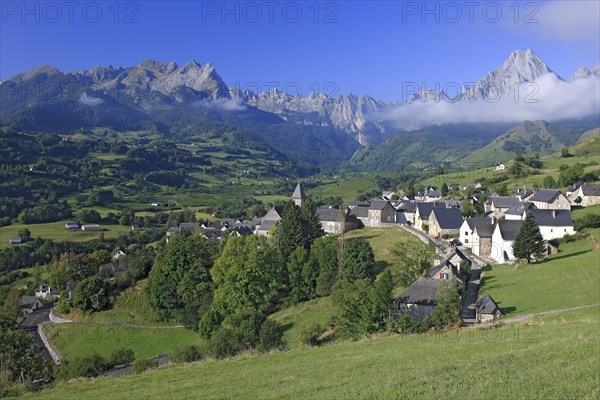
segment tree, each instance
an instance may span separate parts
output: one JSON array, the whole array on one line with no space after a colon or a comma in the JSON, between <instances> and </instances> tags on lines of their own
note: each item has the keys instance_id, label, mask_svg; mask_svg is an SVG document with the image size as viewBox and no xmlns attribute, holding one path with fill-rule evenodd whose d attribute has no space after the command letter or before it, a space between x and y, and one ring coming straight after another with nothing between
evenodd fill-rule
<instances>
[{"instance_id":1,"label":"tree","mask_svg":"<svg viewBox=\"0 0 600 400\"><path fill-rule=\"evenodd\" d=\"M581 197L582 196L577 196L577 198L573 201L578 205L576 206L580 206L583 200Z\"/></svg>"},{"instance_id":2,"label":"tree","mask_svg":"<svg viewBox=\"0 0 600 400\"><path fill-rule=\"evenodd\" d=\"M561 151L561 157L563 158L567 158L572 156L572 154L570 152L568 147L564 147Z\"/></svg>"},{"instance_id":3,"label":"tree","mask_svg":"<svg viewBox=\"0 0 600 400\"><path fill-rule=\"evenodd\" d=\"M544 176L543 182L542 184L544 188L550 189L554 187L555 187L556 183L553 177L551 176L546 176L545 178Z\"/></svg>"},{"instance_id":4,"label":"tree","mask_svg":"<svg viewBox=\"0 0 600 400\"><path fill-rule=\"evenodd\" d=\"M513 253L516 258L521 260L524 259L529 263L533 257L534 261L543 256L546 250L546 243L542 236L538 225L534 217L531 213L527 213L527 215L515 237L513 244Z\"/></svg>"},{"instance_id":5,"label":"tree","mask_svg":"<svg viewBox=\"0 0 600 400\"><path fill-rule=\"evenodd\" d=\"M275 237L279 253L285 262L291 254L298 246L304 246L305 242L304 237L304 232L302 224L302 219L300 213L300 209L296 206L294 202L290 200L285 205L281 221L276 233Z\"/></svg>"},{"instance_id":6,"label":"tree","mask_svg":"<svg viewBox=\"0 0 600 400\"><path fill-rule=\"evenodd\" d=\"M462 203L461 208L461 213L463 217L468 217L466 218L474 217L477 213L477 211L475 207L470 201L466 200Z\"/></svg>"},{"instance_id":7,"label":"tree","mask_svg":"<svg viewBox=\"0 0 600 400\"><path fill-rule=\"evenodd\" d=\"M520 150L516 150L518 151L515 151L514 159L515 163L517 163L525 161L524 156L523 158L522 154Z\"/></svg>"},{"instance_id":8,"label":"tree","mask_svg":"<svg viewBox=\"0 0 600 400\"><path fill-rule=\"evenodd\" d=\"M17 236L21 238L22 242L28 242L31 238L31 232L29 229L25 228L18 231Z\"/></svg>"},{"instance_id":9,"label":"tree","mask_svg":"<svg viewBox=\"0 0 600 400\"><path fill-rule=\"evenodd\" d=\"M387 326L394 304L392 294L394 286L392 276L389 268L382 273L374 283L370 293L371 304L372 308L372 322L376 331L381 331Z\"/></svg>"},{"instance_id":10,"label":"tree","mask_svg":"<svg viewBox=\"0 0 600 400\"><path fill-rule=\"evenodd\" d=\"M342 259L342 277L350 282L366 278L372 279L375 265L373 250L370 245L365 239L359 238L348 241L345 247Z\"/></svg>"},{"instance_id":11,"label":"tree","mask_svg":"<svg viewBox=\"0 0 600 400\"><path fill-rule=\"evenodd\" d=\"M20 329L12 329L16 321L8 319L5 324L0 331L0 378L0 394L5 387L4 385L21 384L31 384L33 380L40 379L45 377L43 359L33 351L33 338L26 335L24 331Z\"/></svg>"},{"instance_id":12,"label":"tree","mask_svg":"<svg viewBox=\"0 0 600 400\"><path fill-rule=\"evenodd\" d=\"M149 282L148 287L151 303L161 317L166 318L187 315L193 311L193 315L200 312L201 305L206 303L206 298L211 296L212 291L211 280L209 271L213 264L215 249L207 240L197 235L192 235L187 232L183 232L171 239L163 252L157 257L149 275Z\"/></svg>"},{"instance_id":13,"label":"tree","mask_svg":"<svg viewBox=\"0 0 600 400\"><path fill-rule=\"evenodd\" d=\"M104 280L97 276L92 276L81 281L76 288L73 297L73 305L78 308L84 311L98 311L103 309L108 303L108 289Z\"/></svg>"},{"instance_id":14,"label":"tree","mask_svg":"<svg viewBox=\"0 0 600 400\"><path fill-rule=\"evenodd\" d=\"M560 186L569 186L574 184L578 181L581 180L585 173L584 169L584 165L580 163L576 163L563 169L561 165L561 167L559 175L558 182Z\"/></svg>"},{"instance_id":15,"label":"tree","mask_svg":"<svg viewBox=\"0 0 600 400\"><path fill-rule=\"evenodd\" d=\"M303 204L300 213L304 236L304 248L308 250L316 239L324 235L324 231L321 223L316 211L316 205L309 197Z\"/></svg>"},{"instance_id":16,"label":"tree","mask_svg":"<svg viewBox=\"0 0 600 400\"><path fill-rule=\"evenodd\" d=\"M210 272L217 287L214 293L214 303L227 312L233 312L237 310L250 309L262 312L268 309L282 287L282 276L279 265L279 259L277 253L269 244L265 237L252 235L245 237L233 237L228 240L220 256L216 261Z\"/></svg>"},{"instance_id":17,"label":"tree","mask_svg":"<svg viewBox=\"0 0 600 400\"><path fill-rule=\"evenodd\" d=\"M445 182L442 184L441 191L442 196L447 196L449 191L448 185Z\"/></svg>"},{"instance_id":18,"label":"tree","mask_svg":"<svg viewBox=\"0 0 600 400\"><path fill-rule=\"evenodd\" d=\"M101 221L101 216L96 210L90 209L81 209L77 214L77 218L80 222L89 223L97 223Z\"/></svg>"},{"instance_id":19,"label":"tree","mask_svg":"<svg viewBox=\"0 0 600 400\"><path fill-rule=\"evenodd\" d=\"M394 264L390 267L393 278L396 282L405 287L409 286L420 277L424 276L426 272L430 270L435 255L428 247L421 245L417 246L400 241L393 252L396 259Z\"/></svg>"},{"instance_id":20,"label":"tree","mask_svg":"<svg viewBox=\"0 0 600 400\"><path fill-rule=\"evenodd\" d=\"M294 304L309 299L311 294L312 285L306 281L303 272L308 260L308 256L306 250L302 247L297 247L290 256L287 263L288 281L288 285L291 303Z\"/></svg>"},{"instance_id":21,"label":"tree","mask_svg":"<svg viewBox=\"0 0 600 400\"><path fill-rule=\"evenodd\" d=\"M435 301L435 307L433 312L429 318L428 316L426 323L438 329L443 329L449 326L452 326L457 324L459 320L458 310L459 302L459 297L458 286L453 283L445 283L438 290Z\"/></svg>"},{"instance_id":22,"label":"tree","mask_svg":"<svg viewBox=\"0 0 600 400\"><path fill-rule=\"evenodd\" d=\"M310 266L315 266L318 270L315 285L316 296L326 296L330 294L331 288L338 276L339 265L338 252L339 243L336 237L329 236L317 239L313 244L310 251L309 262Z\"/></svg>"}]
</instances>

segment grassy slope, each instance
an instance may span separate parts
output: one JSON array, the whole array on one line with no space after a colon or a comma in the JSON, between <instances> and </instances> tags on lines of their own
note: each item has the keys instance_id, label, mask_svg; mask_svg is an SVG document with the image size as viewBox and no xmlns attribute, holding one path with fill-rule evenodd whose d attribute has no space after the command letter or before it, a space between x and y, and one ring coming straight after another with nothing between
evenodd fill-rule
<instances>
[{"instance_id":1,"label":"grassy slope","mask_svg":"<svg viewBox=\"0 0 600 400\"><path fill-rule=\"evenodd\" d=\"M598 307L589 309L542 317L529 322L490 330L462 330L458 333L431 335L381 337L356 343L348 342L317 348L279 352L247 358L242 356L236 359L162 369L135 376L72 381L43 392L45 399L109 398L114 399L249 398L272 399L291 398L316 399L339 398L461 398L593 399L600 393L599 388L597 355L600 350L598 325L600 321ZM37 398L38 394L30 394L25 398Z\"/></svg>"},{"instance_id":2,"label":"grassy slope","mask_svg":"<svg viewBox=\"0 0 600 400\"><path fill-rule=\"evenodd\" d=\"M586 238L574 242L561 244L559 253L550 257L548 262L538 264L502 265L496 265L484 273L482 290L491 295L503 311L511 316L579 305L600 303L600 291L598 285L600 281L600 253L591 249L590 239ZM592 234L598 236L600 229L593 229Z\"/></svg>"},{"instance_id":3,"label":"grassy slope","mask_svg":"<svg viewBox=\"0 0 600 400\"><path fill-rule=\"evenodd\" d=\"M581 130L575 129L563 128L546 123L542 121L527 121L522 124L512 129L499 137L489 144L469 154L464 160L465 162L474 163L481 165L492 165L498 162L506 162L512 159L514 154L514 150L505 151L505 143L508 141L524 146L523 154L532 154L537 153L541 155L548 154L560 151L566 145L570 145L577 142L582 133Z\"/></svg>"},{"instance_id":4,"label":"grassy slope","mask_svg":"<svg viewBox=\"0 0 600 400\"><path fill-rule=\"evenodd\" d=\"M335 197L339 196L344 201L349 201L356 200L358 193L376 189L376 186L371 179L358 177L359 178L350 178L337 182L324 185L308 190L307 194L316 199L332 196Z\"/></svg>"},{"instance_id":5,"label":"grassy slope","mask_svg":"<svg viewBox=\"0 0 600 400\"><path fill-rule=\"evenodd\" d=\"M63 356L68 359L97 352L101 355L107 357L117 348L128 348L134 350L136 359L147 358L166 353L178 346L201 343L201 339L197 333L183 328L164 329L144 328L132 328L115 325L105 325L79 323L59 325L50 325L45 328L50 340L59 350Z\"/></svg>"},{"instance_id":6,"label":"grassy slope","mask_svg":"<svg viewBox=\"0 0 600 400\"><path fill-rule=\"evenodd\" d=\"M541 157L544 167L539 170L540 175L531 175L524 178L516 179L512 178L507 181L508 187L512 188L525 186L534 187L541 187L543 180L545 176L551 176L556 180L560 173L558 168L562 165L572 165L576 163L581 163L585 165L585 172L599 170L600 142L600 135L593 138L587 139L571 147L570 152L575 156L566 158L561 158L559 153ZM461 185L471 182L478 182L482 177L491 178L507 172L497 172L494 167L484 167L485 164L478 162L467 162L463 167L461 171L448 173L443 175L438 175L423 182L440 186L444 183L457 183ZM512 161L506 163L507 168L512 165Z\"/></svg>"}]
</instances>

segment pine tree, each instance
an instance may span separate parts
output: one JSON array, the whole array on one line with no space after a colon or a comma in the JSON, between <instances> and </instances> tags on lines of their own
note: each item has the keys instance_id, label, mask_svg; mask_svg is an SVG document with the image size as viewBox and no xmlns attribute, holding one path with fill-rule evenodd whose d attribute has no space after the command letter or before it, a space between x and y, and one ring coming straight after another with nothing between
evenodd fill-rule
<instances>
[{"instance_id":1,"label":"pine tree","mask_svg":"<svg viewBox=\"0 0 600 400\"><path fill-rule=\"evenodd\" d=\"M441 188L441 192L442 196L447 196L449 191L448 185L444 182Z\"/></svg>"},{"instance_id":2,"label":"pine tree","mask_svg":"<svg viewBox=\"0 0 600 400\"><path fill-rule=\"evenodd\" d=\"M306 300L309 298L312 288L305 279L305 263L306 265L308 256L306 250L299 245L291 254L288 260L287 265L289 288L290 299L293 304Z\"/></svg>"},{"instance_id":3,"label":"pine tree","mask_svg":"<svg viewBox=\"0 0 600 400\"><path fill-rule=\"evenodd\" d=\"M310 249L314 240L324 235L324 232L319 218L316 212L316 206L314 202L309 198L303 204L301 210L301 218L304 236L304 245L303 243L305 249Z\"/></svg>"},{"instance_id":4,"label":"pine tree","mask_svg":"<svg viewBox=\"0 0 600 400\"><path fill-rule=\"evenodd\" d=\"M367 278L372 279L375 265L373 250L368 242L360 237L347 242L342 259L342 277L350 282Z\"/></svg>"},{"instance_id":5,"label":"pine tree","mask_svg":"<svg viewBox=\"0 0 600 400\"><path fill-rule=\"evenodd\" d=\"M546 243L541 233L538 225L534 217L531 213L528 213L515 237L513 244L513 254L518 259L526 259L529 264L532 258L536 260L544 255L546 248Z\"/></svg>"},{"instance_id":6,"label":"pine tree","mask_svg":"<svg viewBox=\"0 0 600 400\"><path fill-rule=\"evenodd\" d=\"M288 201L285 205L281 221L276 234L276 239L277 247L284 261L286 262L293 251L300 246L304 246L304 234L300 210L293 201Z\"/></svg>"}]
</instances>

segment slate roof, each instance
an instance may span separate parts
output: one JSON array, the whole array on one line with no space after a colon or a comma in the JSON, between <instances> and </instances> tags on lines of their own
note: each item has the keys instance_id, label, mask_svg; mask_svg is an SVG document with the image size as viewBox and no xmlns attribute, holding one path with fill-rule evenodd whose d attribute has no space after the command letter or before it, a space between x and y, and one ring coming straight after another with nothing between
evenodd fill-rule
<instances>
[{"instance_id":1,"label":"slate roof","mask_svg":"<svg viewBox=\"0 0 600 400\"><path fill-rule=\"evenodd\" d=\"M261 224L260 225L259 229L264 231L268 231L279 223L279 221L271 220L263 220Z\"/></svg>"},{"instance_id":2,"label":"slate roof","mask_svg":"<svg viewBox=\"0 0 600 400\"><path fill-rule=\"evenodd\" d=\"M364 206L368 207L370 204L370 202L368 201L351 201L346 204L350 207Z\"/></svg>"},{"instance_id":3,"label":"slate roof","mask_svg":"<svg viewBox=\"0 0 600 400\"><path fill-rule=\"evenodd\" d=\"M236 228L236 232L241 236L249 236L253 234L253 232L251 228L247 226L240 226Z\"/></svg>"},{"instance_id":4,"label":"slate roof","mask_svg":"<svg viewBox=\"0 0 600 400\"><path fill-rule=\"evenodd\" d=\"M442 195L440 191L438 190L431 190L425 193L427 194L424 194L428 197L433 197L440 198Z\"/></svg>"},{"instance_id":5,"label":"slate roof","mask_svg":"<svg viewBox=\"0 0 600 400\"><path fill-rule=\"evenodd\" d=\"M200 229L200 227L198 223L180 223L179 227L179 231L185 230L193 233L195 231Z\"/></svg>"},{"instance_id":6,"label":"slate roof","mask_svg":"<svg viewBox=\"0 0 600 400\"><path fill-rule=\"evenodd\" d=\"M495 302L489 294L487 294L482 297L476 301L476 309L479 314L493 314L497 316L503 315Z\"/></svg>"},{"instance_id":7,"label":"slate roof","mask_svg":"<svg viewBox=\"0 0 600 400\"><path fill-rule=\"evenodd\" d=\"M304 189L302 183L299 182L296 187L291 197L291 199L296 200L296 199L300 200L304 200L306 197L304 191Z\"/></svg>"},{"instance_id":8,"label":"slate roof","mask_svg":"<svg viewBox=\"0 0 600 400\"><path fill-rule=\"evenodd\" d=\"M39 306L43 305L42 304L41 302L37 297L33 296L21 296L20 301L20 305L21 307L32 308L37 304Z\"/></svg>"},{"instance_id":9,"label":"slate roof","mask_svg":"<svg viewBox=\"0 0 600 400\"><path fill-rule=\"evenodd\" d=\"M497 223L497 229L500 229L501 237L505 240L509 241L513 241L522 223L522 220L499 220Z\"/></svg>"},{"instance_id":10,"label":"slate roof","mask_svg":"<svg viewBox=\"0 0 600 400\"><path fill-rule=\"evenodd\" d=\"M402 199L412 202L416 201L415 200L415 196L413 195L405 195Z\"/></svg>"},{"instance_id":11,"label":"slate roof","mask_svg":"<svg viewBox=\"0 0 600 400\"><path fill-rule=\"evenodd\" d=\"M379 200L371 202L371 203L369 207L370 210L383 210L389 203L390 205L389 201Z\"/></svg>"},{"instance_id":12,"label":"slate roof","mask_svg":"<svg viewBox=\"0 0 600 400\"><path fill-rule=\"evenodd\" d=\"M324 221L337 222L340 220L340 211L339 209L331 208L318 208L316 211L320 221Z\"/></svg>"},{"instance_id":13,"label":"slate roof","mask_svg":"<svg viewBox=\"0 0 600 400\"><path fill-rule=\"evenodd\" d=\"M499 196L495 197L491 197L491 201L495 208L509 208L520 203L521 203L520 199L516 197L502 196Z\"/></svg>"},{"instance_id":14,"label":"slate roof","mask_svg":"<svg viewBox=\"0 0 600 400\"><path fill-rule=\"evenodd\" d=\"M272 207L266 214L263 218L262 217L261 224L262 224L266 221L270 220L273 221L277 221L281 220L281 215L282 211L278 210L276 207Z\"/></svg>"},{"instance_id":15,"label":"slate roof","mask_svg":"<svg viewBox=\"0 0 600 400\"><path fill-rule=\"evenodd\" d=\"M471 230L477 232L478 237L488 238L492 238L493 231L495 226L491 218L484 217L480 218L468 218L464 220L468 225Z\"/></svg>"},{"instance_id":16,"label":"slate roof","mask_svg":"<svg viewBox=\"0 0 600 400\"><path fill-rule=\"evenodd\" d=\"M505 213L505 214L510 215L523 215L524 212L529 210L532 209L536 209L535 205L528 201L524 201L526 202L521 202L520 204L516 204L509 208Z\"/></svg>"},{"instance_id":17,"label":"slate roof","mask_svg":"<svg viewBox=\"0 0 600 400\"><path fill-rule=\"evenodd\" d=\"M540 202L552 203L561 193L559 190L551 189L539 189L535 195L529 199L530 201L535 202L537 201Z\"/></svg>"},{"instance_id":18,"label":"slate roof","mask_svg":"<svg viewBox=\"0 0 600 400\"><path fill-rule=\"evenodd\" d=\"M432 211L434 216L438 223L441 229L459 229L463 222L462 214L460 210L456 208L436 208L434 207Z\"/></svg>"},{"instance_id":19,"label":"slate roof","mask_svg":"<svg viewBox=\"0 0 600 400\"><path fill-rule=\"evenodd\" d=\"M101 265L99 268L99 272L105 271L109 271L111 275L112 276L116 277L124 275L126 271L126 267L124 264L118 263L106 263L108 264Z\"/></svg>"},{"instance_id":20,"label":"slate roof","mask_svg":"<svg viewBox=\"0 0 600 400\"><path fill-rule=\"evenodd\" d=\"M426 220L429 219L430 214L433 209L435 204L433 203L416 203L417 205L417 209L422 220Z\"/></svg>"},{"instance_id":21,"label":"slate roof","mask_svg":"<svg viewBox=\"0 0 600 400\"><path fill-rule=\"evenodd\" d=\"M588 196L600 196L600 184L582 184L581 187L583 195Z\"/></svg>"},{"instance_id":22,"label":"slate roof","mask_svg":"<svg viewBox=\"0 0 600 400\"><path fill-rule=\"evenodd\" d=\"M403 211L409 213L415 213L417 208L417 203L414 203L410 202L408 203L402 203L402 204L398 209L399 211Z\"/></svg>"},{"instance_id":23,"label":"slate roof","mask_svg":"<svg viewBox=\"0 0 600 400\"><path fill-rule=\"evenodd\" d=\"M533 209L529 211L534 217L539 226L555 226L559 227L568 226L574 226L570 211L562 210L545 210Z\"/></svg>"},{"instance_id":24,"label":"slate roof","mask_svg":"<svg viewBox=\"0 0 600 400\"><path fill-rule=\"evenodd\" d=\"M366 218L368 217L368 213L369 209L368 207L357 206L359 207L355 207L350 210L350 215L352 215L359 218Z\"/></svg>"},{"instance_id":25,"label":"slate roof","mask_svg":"<svg viewBox=\"0 0 600 400\"><path fill-rule=\"evenodd\" d=\"M411 285L396 299L397 303L428 305L435 305L435 300L438 290L443 283L441 281L434 279L428 279L421 277Z\"/></svg>"}]
</instances>

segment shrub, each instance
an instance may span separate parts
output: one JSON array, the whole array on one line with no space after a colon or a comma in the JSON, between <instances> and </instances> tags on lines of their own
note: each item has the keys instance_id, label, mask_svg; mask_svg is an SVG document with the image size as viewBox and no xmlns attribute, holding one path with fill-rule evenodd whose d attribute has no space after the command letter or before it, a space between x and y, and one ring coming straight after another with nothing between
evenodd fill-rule
<instances>
[{"instance_id":1,"label":"shrub","mask_svg":"<svg viewBox=\"0 0 600 400\"><path fill-rule=\"evenodd\" d=\"M318 339L322 333L323 329L320 325L315 322L309 321L310 322L305 322L299 326L298 333L299 340L303 343L307 345L313 346L319 343Z\"/></svg>"},{"instance_id":2,"label":"shrub","mask_svg":"<svg viewBox=\"0 0 600 400\"><path fill-rule=\"evenodd\" d=\"M206 350L209 355L214 358L219 359L236 355L244 349L243 345L241 343L239 335L232 329L228 327L220 327L213 335L206 345Z\"/></svg>"},{"instance_id":3,"label":"shrub","mask_svg":"<svg viewBox=\"0 0 600 400\"><path fill-rule=\"evenodd\" d=\"M596 214L592 214L584 217L575 219L574 221L575 229L576 231L580 231L586 228L600 228L600 215Z\"/></svg>"},{"instance_id":4,"label":"shrub","mask_svg":"<svg viewBox=\"0 0 600 400\"><path fill-rule=\"evenodd\" d=\"M422 322L415 318L412 314L408 313L404 313L398 317L395 321L395 325L394 330L399 333L406 334L412 334L424 332L426 330L426 326Z\"/></svg>"},{"instance_id":5,"label":"shrub","mask_svg":"<svg viewBox=\"0 0 600 400\"><path fill-rule=\"evenodd\" d=\"M175 363L187 363L200 360L202 356L199 346L190 345L185 346L181 347L176 347L170 355L170 360Z\"/></svg>"},{"instance_id":6,"label":"shrub","mask_svg":"<svg viewBox=\"0 0 600 400\"><path fill-rule=\"evenodd\" d=\"M271 350L280 348L282 345L282 340L283 330L281 325L275 321L268 319L263 322L259 333L258 346L258 351L266 352Z\"/></svg>"},{"instance_id":7,"label":"shrub","mask_svg":"<svg viewBox=\"0 0 600 400\"><path fill-rule=\"evenodd\" d=\"M133 362L135 358L133 350L129 349L121 348L114 351L111 355L108 361L108 366L113 367L119 365L127 365Z\"/></svg>"},{"instance_id":8,"label":"shrub","mask_svg":"<svg viewBox=\"0 0 600 400\"><path fill-rule=\"evenodd\" d=\"M150 369L153 369L158 367L158 361L154 359L147 359L145 360L139 360L134 363L132 367L132 372L136 374L138 374L146 371Z\"/></svg>"},{"instance_id":9,"label":"shrub","mask_svg":"<svg viewBox=\"0 0 600 400\"><path fill-rule=\"evenodd\" d=\"M96 353L93 353L86 357L78 357L72 360L65 360L58 369L56 376L58 380L67 380L79 377L96 377L105 371L107 366L107 362L103 357Z\"/></svg>"}]
</instances>

